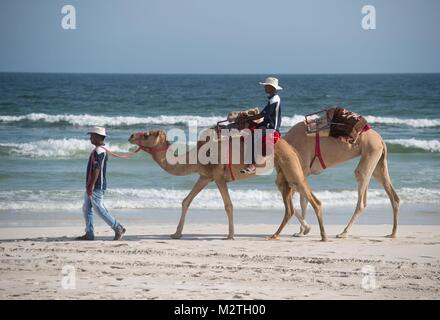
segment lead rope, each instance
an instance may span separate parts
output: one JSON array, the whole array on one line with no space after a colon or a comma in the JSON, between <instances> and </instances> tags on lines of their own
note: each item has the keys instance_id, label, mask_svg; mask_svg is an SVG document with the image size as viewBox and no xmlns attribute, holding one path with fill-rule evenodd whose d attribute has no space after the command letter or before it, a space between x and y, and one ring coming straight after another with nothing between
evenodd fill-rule
<instances>
[{"instance_id":1,"label":"lead rope","mask_svg":"<svg viewBox=\"0 0 440 320\"><path fill-rule=\"evenodd\" d=\"M121 155L114 153L106 148L102 146L99 146L99 148L101 148L111 155L118 158L122 158L127 159L132 157L137 153L143 149L140 146L134 151L127 155ZM96 149L95 147L94 152Z\"/></svg>"}]
</instances>

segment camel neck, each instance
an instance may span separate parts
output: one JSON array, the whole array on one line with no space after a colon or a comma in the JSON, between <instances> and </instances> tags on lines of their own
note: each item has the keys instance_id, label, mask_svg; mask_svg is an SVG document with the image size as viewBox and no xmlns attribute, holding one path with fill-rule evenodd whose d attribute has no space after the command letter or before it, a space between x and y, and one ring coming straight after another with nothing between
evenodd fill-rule
<instances>
[{"instance_id":1,"label":"camel neck","mask_svg":"<svg viewBox=\"0 0 440 320\"><path fill-rule=\"evenodd\" d=\"M157 162L162 169L171 174L177 176L185 176L197 172L197 164L177 163L169 163L167 156L167 149L165 145L156 147L158 149L160 148L164 150L153 153L152 156L153 160Z\"/></svg>"}]
</instances>

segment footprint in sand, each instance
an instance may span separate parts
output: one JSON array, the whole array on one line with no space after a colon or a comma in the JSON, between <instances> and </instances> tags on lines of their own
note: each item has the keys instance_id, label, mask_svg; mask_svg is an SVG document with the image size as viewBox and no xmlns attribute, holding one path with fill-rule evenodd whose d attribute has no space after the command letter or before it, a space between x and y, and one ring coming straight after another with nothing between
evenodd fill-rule
<instances>
[{"instance_id":1,"label":"footprint in sand","mask_svg":"<svg viewBox=\"0 0 440 320\"><path fill-rule=\"evenodd\" d=\"M122 244L117 244L112 246L112 247L116 247L129 246L129 245L125 243L120 243Z\"/></svg>"}]
</instances>

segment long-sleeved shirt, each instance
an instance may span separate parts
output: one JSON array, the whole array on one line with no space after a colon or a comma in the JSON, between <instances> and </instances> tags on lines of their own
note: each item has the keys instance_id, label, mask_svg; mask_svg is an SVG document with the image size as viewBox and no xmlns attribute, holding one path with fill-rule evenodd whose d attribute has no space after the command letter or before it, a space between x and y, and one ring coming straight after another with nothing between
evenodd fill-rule
<instances>
[{"instance_id":1,"label":"long-sleeved shirt","mask_svg":"<svg viewBox=\"0 0 440 320\"><path fill-rule=\"evenodd\" d=\"M264 115L264 119L262 123L261 122L260 127L263 127L267 129L274 129L279 132L280 127L281 123L281 100L279 96L280 95L275 94L272 96L268 97L269 100L267 104L261 113Z\"/></svg>"},{"instance_id":2,"label":"long-sleeved shirt","mask_svg":"<svg viewBox=\"0 0 440 320\"><path fill-rule=\"evenodd\" d=\"M106 190L107 183L106 180L106 169L107 161L108 157L106 151L98 146L91 154L88 161L87 170L86 183L87 185L92 175L92 171L99 168L99 174L96 182L94 188L96 190Z\"/></svg>"}]
</instances>

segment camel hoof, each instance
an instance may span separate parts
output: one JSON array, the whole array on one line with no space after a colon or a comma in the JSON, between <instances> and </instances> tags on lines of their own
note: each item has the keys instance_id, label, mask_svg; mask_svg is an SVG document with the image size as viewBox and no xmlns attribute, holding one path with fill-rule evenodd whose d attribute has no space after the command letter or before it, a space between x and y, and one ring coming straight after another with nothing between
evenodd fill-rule
<instances>
[{"instance_id":1,"label":"camel hoof","mask_svg":"<svg viewBox=\"0 0 440 320\"><path fill-rule=\"evenodd\" d=\"M174 233L176 234L172 234L169 236L173 239L179 239L183 236L180 234Z\"/></svg>"},{"instance_id":2,"label":"camel hoof","mask_svg":"<svg viewBox=\"0 0 440 320\"><path fill-rule=\"evenodd\" d=\"M297 233L295 233L291 236L294 237L301 237L305 236L305 234L301 232Z\"/></svg>"},{"instance_id":3,"label":"camel hoof","mask_svg":"<svg viewBox=\"0 0 440 320\"><path fill-rule=\"evenodd\" d=\"M324 237L322 237L321 241L323 242L327 242L328 240L326 236Z\"/></svg>"},{"instance_id":4,"label":"camel hoof","mask_svg":"<svg viewBox=\"0 0 440 320\"><path fill-rule=\"evenodd\" d=\"M271 236L266 238L266 240L279 240L279 236L277 235L273 235Z\"/></svg>"},{"instance_id":5,"label":"camel hoof","mask_svg":"<svg viewBox=\"0 0 440 320\"><path fill-rule=\"evenodd\" d=\"M387 238L396 239L397 237L397 235L395 234L392 234L384 236Z\"/></svg>"},{"instance_id":6,"label":"camel hoof","mask_svg":"<svg viewBox=\"0 0 440 320\"><path fill-rule=\"evenodd\" d=\"M343 239L347 238L347 233L343 233L336 235L336 238Z\"/></svg>"},{"instance_id":7,"label":"camel hoof","mask_svg":"<svg viewBox=\"0 0 440 320\"><path fill-rule=\"evenodd\" d=\"M222 239L225 240L234 240L234 236L227 236L229 237Z\"/></svg>"},{"instance_id":8,"label":"camel hoof","mask_svg":"<svg viewBox=\"0 0 440 320\"><path fill-rule=\"evenodd\" d=\"M306 235L311 231L311 227L309 226L307 226L304 231L303 234Z\"/></svg>"}]
</instances>

